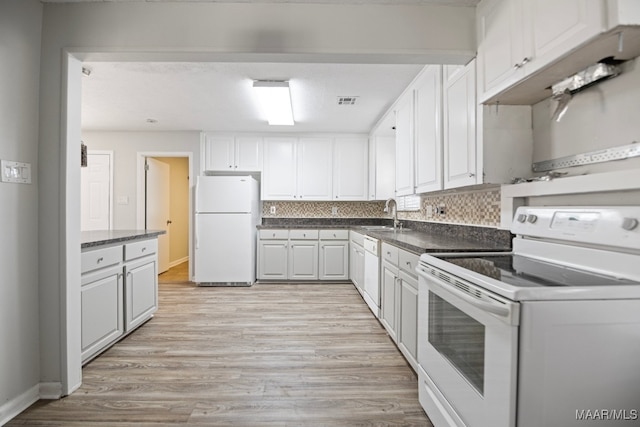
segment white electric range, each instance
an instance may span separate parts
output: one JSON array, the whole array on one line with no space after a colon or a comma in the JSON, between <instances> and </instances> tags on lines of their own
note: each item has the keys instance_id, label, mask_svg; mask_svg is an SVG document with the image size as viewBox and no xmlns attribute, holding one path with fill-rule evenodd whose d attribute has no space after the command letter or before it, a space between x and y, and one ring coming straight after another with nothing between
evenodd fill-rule
<instances>
[{"instance_id":1,"label":"white electric range","mask_svg":"<svg viewBox=\"0 0 640 427\"><path fill-rule=\"evenodd\" d=\"M417 269L419 276L419 298L418 353L421 403L435 426L506 427L640 425L640 207L524 207L517 210L511 230L514 235L512 253L467 253L423 254Z\"/></svg>"}]
</instances>

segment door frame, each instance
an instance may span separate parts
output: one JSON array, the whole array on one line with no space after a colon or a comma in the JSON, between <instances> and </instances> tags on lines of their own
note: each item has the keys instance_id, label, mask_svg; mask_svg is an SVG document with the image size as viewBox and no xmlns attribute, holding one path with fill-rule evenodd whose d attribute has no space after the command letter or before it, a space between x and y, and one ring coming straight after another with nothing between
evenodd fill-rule
<instances>
[{"instance_id":1,"label":"door frame","mask_svg":"<svg viewBox=\"0 0 640 427\"><path fill-rule=\"evenodd\" d=\"M193 198L195 177L193 167L193 152L154 151L152 152L145 151L136 153L136 212L136 225L138 229L145 229L145 161L146 157L156 157L160 158L167 157L175 157L188 158L188 168L189 174L188 181L189 191L188 200L189 198L188 207L189 211L188 238L189 272L190 281L193 277L193 247L192 243L193 229Z\"/></svg>"},{"instance_id":2,"label":"door frame","mask_svg":"<svg viewBox=\"0 0 640 427\"><path fill-rule=\"evenodd\" d=\"M114 215L114 190L114 151L110 150L87 150L87 154L90 155L94 154L97 155L109 155L109 229L113 231Z\"/></svg>"}]
</instances>

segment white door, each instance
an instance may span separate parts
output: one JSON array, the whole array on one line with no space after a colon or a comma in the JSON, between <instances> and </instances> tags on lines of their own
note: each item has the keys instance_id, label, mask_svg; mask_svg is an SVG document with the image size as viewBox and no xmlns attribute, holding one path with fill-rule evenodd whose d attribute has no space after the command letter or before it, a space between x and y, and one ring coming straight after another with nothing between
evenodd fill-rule
<instances>
[{"instance_id":1,"label":"white door","mask_svg":"<svg viewBox=\"0 0 640 427\"><path fill-rule=\"evenodd\" d=\"M81 169L81 230L85 231L92 230L109 230L111 221L111 155L106 153L88 153L88 166Z\"/></svg>"},{"instance_id":2,"label":"white door","mask_svg":"<svg viewBox=\"0 0 640 427\"><path fill-rule=\"evenodd\" d=\"M161 230L165 230L166 234L158 236L158 274L168 270L170 261L170 186L170 166L167 164L147 156L146 161L146 229Z\"/></svg>"}]
</instances>

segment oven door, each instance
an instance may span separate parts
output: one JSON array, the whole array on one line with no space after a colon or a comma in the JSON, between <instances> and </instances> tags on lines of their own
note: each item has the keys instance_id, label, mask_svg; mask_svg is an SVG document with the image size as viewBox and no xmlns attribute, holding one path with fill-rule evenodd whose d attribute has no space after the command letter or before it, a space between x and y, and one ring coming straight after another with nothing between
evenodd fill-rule
<instances>
[{"instance_id":1,"label":"oven door","mask_svg":"<svg viewBox=\"0 0 640 427\"><path fill-rule=\"evenodd\" d=\"M420 400L435 426L511 427L515 425L519 304L504 298L437 268L421 262L419 268L418 359L420 367Z\"/></svg>"}]
</instances>

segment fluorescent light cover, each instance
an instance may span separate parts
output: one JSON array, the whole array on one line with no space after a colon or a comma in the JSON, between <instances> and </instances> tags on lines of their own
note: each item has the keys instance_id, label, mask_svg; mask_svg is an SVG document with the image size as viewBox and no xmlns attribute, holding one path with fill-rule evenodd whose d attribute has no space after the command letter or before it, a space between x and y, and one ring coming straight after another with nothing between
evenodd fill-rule
<instances>
[{"instance_id":1,"label":"fluorescent light cover","mask_svg":"<svg viewBox=\"0 0 640 427\"><path fill-rule=\"evenodd\" d=\"M253 82L253 86L264 113L267 116L269 125L294 125L289 84L287 81L261 81L257 80Z\"/></svg>"}]
</instances>

